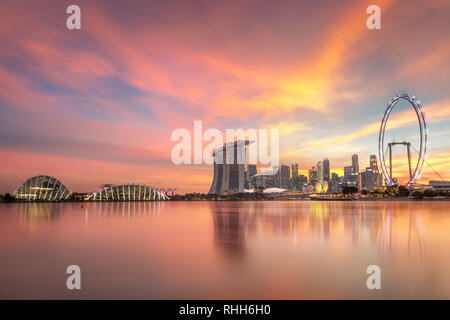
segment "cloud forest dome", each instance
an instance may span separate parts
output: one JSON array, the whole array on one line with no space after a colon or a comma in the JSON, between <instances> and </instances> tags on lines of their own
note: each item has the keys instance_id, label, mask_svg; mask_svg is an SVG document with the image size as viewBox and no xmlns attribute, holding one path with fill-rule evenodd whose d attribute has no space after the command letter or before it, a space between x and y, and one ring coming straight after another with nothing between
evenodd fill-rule
<instances>
[{"instance_id":1,"label":"cloud forest dome","mask_svg":"<svg viewBox=\"0 0 450 320\"><path fill-rule=\"evenodd\" d=\"M67 187L63 184L57 179L53 177L49 176L39 175L40 176L35 176L28 179L20 185L14 193L16 199L31 201L55 201L66 200L71 194Z\"/></svg>"},{"instance_id":2,"label":"cloud forest dome","mask_svg":"<svg viewBox=\"0 0 450 320\"><path fill-rule=\"evenodd\" d=\"M86 200L118 201L140 201L163 200L167 200L170 198L162 192L161 189L157 189L146 185L132 184L127 185L109 186L102 189L88 196Z\"/></svg>"}]
</instances>

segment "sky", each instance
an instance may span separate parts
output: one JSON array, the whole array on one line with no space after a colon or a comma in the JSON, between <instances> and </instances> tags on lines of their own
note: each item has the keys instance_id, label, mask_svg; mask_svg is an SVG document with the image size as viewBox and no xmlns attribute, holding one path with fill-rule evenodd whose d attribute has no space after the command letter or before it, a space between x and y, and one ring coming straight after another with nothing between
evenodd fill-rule
<instances>
[{"instance_id":1,"label":"sky","mask_svg":"<svg viewBox=\"0 0 450 320\"><path fill-rule=\"evenodd\" d=\"M170 139L173 130L184 128L192 132L194 120L202 120L204 129L280 129L280 162L284 164L298 163L302 174L325 157L329 159L332 171L342 174L343 166L351 165L351 154L358 154L361 168L369 166L369 155L377 154L379 126L389 99L402 92L414 94L420 99L426 113L429 132L428 158L419 183L440 179L435 170L446 180L450 180L450 4L449 0L367 1L273 1L249 0L207 1L195 0L173 1L62 1L0 1L0 193L12 193L21 182L34 175L43 174L57 177L73 192L94 192L103 184L143 183L157 187L175 187L179 193L209 191L214 169L207 165L174 165L171 160L171 150L177 144ZM417 118L407 104L394 109L385 138L394 141L409 140L418 149ZM368 30L366 7L375 3L381 7L381 30ZM66 8L75 3L81 8L81 30L68 30ZM394 152L395 176L401 178L406 176L405 151L398 147Z\"/></svg>"}]
</instances>

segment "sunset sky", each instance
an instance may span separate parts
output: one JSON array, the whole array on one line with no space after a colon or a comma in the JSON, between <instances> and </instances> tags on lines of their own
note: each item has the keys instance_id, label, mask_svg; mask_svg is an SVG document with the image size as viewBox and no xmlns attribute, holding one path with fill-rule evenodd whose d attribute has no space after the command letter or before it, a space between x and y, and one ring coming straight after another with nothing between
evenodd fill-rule
<instances>
[{"instance_id":1,"label":"sunset sky","mask_svg":"<svg viewBox=\"0 0 450 320\"><path fill-rule=\"evenodd\" d=\"M359 154L361 168L368 166L369 154L377 154L379 125L389 100L400 92L414 93L421 101L426 112L430 135L428 162L446 181L450 179L450 0L420 1L377 1L373 0L335 1L202 1L198 0L170 1L44 1L0 0L0 193L12 193L21 182L32 175L45 174L59 178L72 192L95 191L102 184L143 183L157 187L176 187L178 192L207 192L212 180L213 167L204 165L174 166L169 155L175 143L170 141L171 132L179 127L192 131L194 120L202 120L204 129L276 128L280 129L280 157L283 164L298 162L303 173L318 161L328 156L333 171L342 174L343 166L351 164L351 154ZM417 122L412 111L404 105L392 114L388 138L397 141L409 140L417 146ZM74 3L81 7L82 30L66 29L66 7ZM381 30L368 30L366 9L371 3L381 6ZM399 177L405 174L406 163L400 147L395 155ZM440 179L426 164L420 183Z\"/></svg>"}]
</instances>

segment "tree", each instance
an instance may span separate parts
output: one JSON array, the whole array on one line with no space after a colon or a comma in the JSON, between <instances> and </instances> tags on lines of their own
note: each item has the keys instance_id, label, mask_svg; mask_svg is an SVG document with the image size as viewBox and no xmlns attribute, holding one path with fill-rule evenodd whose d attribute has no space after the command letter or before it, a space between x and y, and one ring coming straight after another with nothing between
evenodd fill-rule
<instances>
[{"instance_id":1,"label":"tree","mask_svg":"<svg viewBox=\"0 0 450 320\"><path fill-rule=\"evenodd\" d=\"M343 186L342 191L343 194L346 195L350 194L351 195L356 194L358 192L358 188L354 186Z\"/></svg>"},{"instance_id":2,"label":"tree","mask_svg":"<svg viewBox=\"0 0 450 320\"><path fill-rule=\"evenodd\" d=\"M399 186L398 188L397 195L401 197L405 197L409 196L409 191L407 187L403 186Z\"/></svg>"},{"instance_id":3,"label":"tree","mask_svg":"<svg viewBox=\"0 0 450 320\"><path fill-rule=\"evenodd\" d=\"M420 190L416 190L412 192L412 195L414 199L423 199L423 192L419 191Z\"/></svg>"}]
</instances>

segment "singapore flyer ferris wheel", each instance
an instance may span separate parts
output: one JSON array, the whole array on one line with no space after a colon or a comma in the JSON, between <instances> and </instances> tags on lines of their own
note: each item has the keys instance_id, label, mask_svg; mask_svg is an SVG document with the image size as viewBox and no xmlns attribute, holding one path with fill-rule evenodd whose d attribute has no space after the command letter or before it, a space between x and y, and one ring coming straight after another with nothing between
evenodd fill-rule
<instances>
[{"instance_id":1,"label":"singapore flyer ferris wheel","mask_svg":"<svg viewBox=\"0 0 450 320\"><path fill-rule=\"evenodd\" d=\"M402 93L393 98L389 103L383 117L380 128L378 148L379 154L380 164L385 181L386 186L392 186L396 184L392 174L393 169L392 162L392 147L396 145L402 145L406 147L407 151L409 174L409 179L405 186L411 186L419 177L422 171L424 162L426 157L427 149L428 134L424 111L419 100L416 96L405 93ZM406 141L400 142L389 142L387 145L389 152L389 174L386 167L386 161L384 152L385 148L385 141L384 141L386 126L390 115L397 103L402 100L407 101L413 108L417 116L420 135L420 145L417 162L413 170L411 163L411 153L410 151L411 143Z\"/></svg>"}]
</instances>

